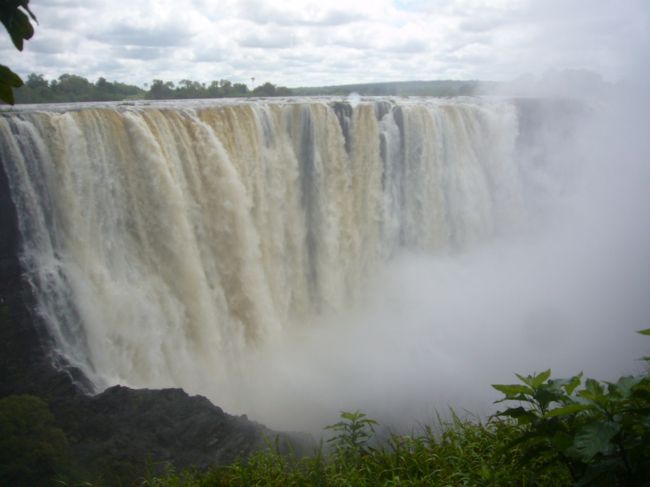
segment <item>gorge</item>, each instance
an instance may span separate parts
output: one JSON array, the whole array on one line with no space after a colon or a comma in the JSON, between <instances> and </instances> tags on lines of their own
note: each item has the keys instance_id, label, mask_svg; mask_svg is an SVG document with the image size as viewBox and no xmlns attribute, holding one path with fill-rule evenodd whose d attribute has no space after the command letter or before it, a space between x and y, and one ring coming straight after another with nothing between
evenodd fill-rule
<instances>
[{"instance_id":1,"label":"gorge","mask_svg":"<svg viewBox=\"0 0 650 487\"><path fill-rule=\"evenodd\" d=\"M363 393L371 405L388 399L375 393L383 387L398 401L389 408L411 401L409 393L438 394L452 405L460 390L473 394L473 382L463 382L447 397L442 387L496 353L490 337L499 336L515 359L521 355L543 368L550 353L565 353L560 331L575 339L584 329L572 326L598 314L600 296L614 298L610 287L577 289L606 246L585 254L583 269L555 259L584 243L571 237L562 244L549 244L546 228L577 185L572 156L559 142L571 138L588 110L579 103L493 98L348 98L207 101L35 106L0 112L0 156L7 181L1 204L15 207L19 235L5 235L6 254L21 259L10 268L13 276L23 275L33 294L28 306L52 353L48 356L59 370L71 370L77 388L93 394L115 385L156 388L176 387L206 395L227 410L247 414L276 428L301 429L323 419L296 410L320 407L356 408ZM647 317L639 282L609 308L617 312L633 300L636 317ZM379 370L379 375L347 380L365 365ZM433 371L450 377L425 387L423 377ZM616 334L595 318L603 343ZM520 328L495 328L500 321L526 324ZM455 357L464 346L473 353L473 360ZM372 302L397 303L391 312ZM648 274L639 270L635 277L645 283ZM553 261L560 269L555 275L546 264ZM472 319L478 328L462 328ZM313 385L332 382L322 391ZM475 314L455 315L466 308ZM358 332L355 321L366 323ZM504 370L522 370L518 364Z\"/></svg>"}]
</instances>

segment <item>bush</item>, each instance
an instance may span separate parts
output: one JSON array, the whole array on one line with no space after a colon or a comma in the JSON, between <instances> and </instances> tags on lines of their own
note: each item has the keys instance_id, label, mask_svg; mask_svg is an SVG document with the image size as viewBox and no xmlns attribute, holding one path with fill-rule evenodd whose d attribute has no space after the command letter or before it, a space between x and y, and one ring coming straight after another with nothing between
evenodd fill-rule
<instances>
[{"instance_id":1,"label":"bush","mask_svg":"<svg viewBox=\"0 0 650 487\"><path fill-rule=\"evenodd\" d=\"M516 401L521 404L498 413L499 417L511 418L520 430L512 444L525 450L520 463L538 472L551 468L566 468L576 485L613 486L648 486L650 477L650 377L646 375L620 377L617 382L602 382L592 379L582 380L582 374L566 379L550 379L551 373L550 369L542 373L526 376L517 375L522 384L492 385L506 396L501 401ZM650 330L641 330L641 334L650 335Z\"/></svg>"},{"instance_id":2,"label":"bush","mask_svg":"<svg viewBox=\"0 0 650 487\"><path fill-rule=\"evenodd\" d=\"M494 419L485 424L475 419L462 419L453 413L451 422L438 421L439 434L430 427L425 429L421 435L392 435L382 447L372 448L367 444L372 440L374 421L358 412L342 412L341 421L327 428L337 433L330 443L333 447L331 454L325 454L322 443L312 456L300 458L280 453L279 444L270 444L268 449L230 466L211 469L207 472L186 471L181 473L169 472L166 477L147 480L144 484L149 487L284 486L421 486L425 485L456 486L461 485L502 487L535 485L542 486L557 486L570 485L570 479L564 470L546 473L537 477L534 484L530 482L533 473L519 463L520 449L508 448L520 430L509 421Z\"/></svg>"},{"instance_id":3,"label":"bush","mask_svg":"<svg viewBox=\"0 0 650 487\"><path fill-rule=\"evenodd\" d=\"M0 399L0 486L41 486L53 484L56 477L60 475L68 464L68 443L62 430L56 426L55 420L46 403L37 397L29 395L13 395Z\"/></svg>"}]
</instances>

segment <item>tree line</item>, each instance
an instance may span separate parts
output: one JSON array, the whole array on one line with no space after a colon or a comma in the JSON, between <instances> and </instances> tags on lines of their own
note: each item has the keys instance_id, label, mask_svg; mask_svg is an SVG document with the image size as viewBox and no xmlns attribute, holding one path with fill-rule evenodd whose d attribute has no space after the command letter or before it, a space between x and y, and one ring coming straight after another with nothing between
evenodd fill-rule
<instances>
[{"instance_id":1,"label":"tree line","mask_svg":"<svg viewBox=\"0 0 650 487\"><path fill-rule=\"evenodd\" d=\"M147 99L180 99L203 98L239 97L254 96L261 97L284 96L289 96L293 94L291 89L281 86L277 86L269 82L260 85L251 90L243 83L232 83L231 81L223 79L206 84L186 79L181 80L176 86L173 82L165 82L158 79L154 79L144 97Z\"/></svg>"},{"instance_id":2,"label":"tree line","mask_svg":"<svg viewBox=\"0 0 650 487\"><path fill-rule=\"evenodd\" d=\"M48 80L41 74L32 73L27 78L24 85L14 91L16 103L22 104L33 103L50 103L104 101L180 99L238 97L257 97L290 96L293 92L288 88L267 82L250 90L246 84L236 83L223 79L206 84L187 79L181 80L177 85L173 82L154 79L146 89L133 85L107 80L101 77L94 83L81 76L70 74L63 74L57 79Z\"/></svg>"}]
</instances>

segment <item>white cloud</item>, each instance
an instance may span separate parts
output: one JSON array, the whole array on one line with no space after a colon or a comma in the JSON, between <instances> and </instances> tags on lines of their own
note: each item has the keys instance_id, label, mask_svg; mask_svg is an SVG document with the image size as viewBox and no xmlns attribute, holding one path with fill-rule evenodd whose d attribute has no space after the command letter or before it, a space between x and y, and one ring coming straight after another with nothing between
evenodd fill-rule
<instances>
[{"instance_id":1,"label":"white cloud","mask_svg":"<svg viewBox=\"0 0 650 487\"><path fill-rule=\"evenodd\" d=\"M180 5L172 0L50 0L32 6L39 20L34 39L28 42L23 53L14 51L7 37L3 48L5 62L24 76L33 71L52 77L71 71L94 79L100 76L138 84L161 78L177 81L185 77L202 81L225 78L237 81L258 80L293 86L389 80L459 78L512 79L528 71L539 76L551 68L587 68L599 73L606 79L617 79L638 68L643 45L648 45L648 10L644 0L604 0L597 2L586 0L367 0L358 1L274 0L190 0Z\"/></svg>"},{"instance_id":2,"label":"white cloud","mask_svg":"<svg viewBox=\"0 0 650 487\"><path fill-rule=\"evenodd\" d=\"M296 45L296 34L287 29L276 29L272 30L266 30L259 32L252 32L245 35L239 40L239 45L243 47L266 49L281 49L295 47Z\"/></svg>"},{"instance_id":3,"label":"white cloud","mask_svg":"<svg viewBox=\"0 0 650 487\"><path fill-rule=\"evenodd\" d=\"M107 29L94 33L89 34L89 39L98 41L112 45L154 47L176 46L187 45L192 41L192 32L183 25L169 23L147 26L127 25L114 25Z\"/></svg>"},{"instance_id":4,"label":"white cloud","mask_svg":"<svg viewBox=\"0 0 650 487\"><path fill-rule=\"evenodd\" d=\"M343 25L362 20L365 16L359 12L350 10L349 6L336 7L332 8L332 1L325 6L320 2L298 2L292 1L280 2L275 5L270 2L265 2L258 0L241 0L238 11L240 17L261 24L274 24L288 26L334 26Z\"/></svg>"}]
</instances>

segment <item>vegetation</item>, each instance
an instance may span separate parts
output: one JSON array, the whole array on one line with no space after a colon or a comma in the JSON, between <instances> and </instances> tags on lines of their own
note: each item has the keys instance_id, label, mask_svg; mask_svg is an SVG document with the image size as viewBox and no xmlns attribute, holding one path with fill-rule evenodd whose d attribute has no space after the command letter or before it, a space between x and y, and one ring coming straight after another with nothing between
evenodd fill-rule
<instances>
[{"instance_id":1,"label":"vegetation","mask_svg":"<svg viewBox=\"0 0 650 487\"><path fill-rule=\"evenodd\" d=\"M47 103L70 102L107 101L116 101L140 99L161 100L166 99L189 99L255 96L259 97L274 96L287 96L292 93L288 88L274 85L268 82L261 85L252 90L242 83L232 83L227 80L212 81L209 85L186 79L181 81L176 86L173 82L157 79L152 82L147 91L139 87L118 82L111 82L101 77L94 83L83 77L72 74L63 74L58 79L48 80L41 74L31 73L22 87L16 90L15 97L17 103Z\"/></svg>"},{"instance_id":2,"label":"vegetation","mask_svg":"<svg viewBox=\"0 0 650 487\"><path fill-rule=\"evenodd\" d=\"M251 90L245 83L234 83L225 79L216 80L206 83L185 79L177 83L156 79L149 84L148 89L115 81L111 82L101 77L94 83L83 77L73 74L63 74L58 79L46 80L43 74L30 73L25 84L15 91L15 103L47 103L101 101L117 101L141 99L153 100L223 98L230 97L266 97L299 95L304 96L346 96L352 93L371 96L379 95L414 96L456 96L485 94L495 89L495 83L474 81L438 81L379 83L300 88L289 88L266 82Z\"/></svg>"},{"instance_id":3,"label":"vegetation","mask_svg":"<svg viewBox=\"0 0 650 487\"><path fill-rule=\"evenodd\" d=\"M453 415L450 422L440 422L436 431L429 427L420 435L392 435L381 448L372 448L366 443L358 443L355 449L349 448L354 442L349 434L344 434L336 439L332 452L327 456L322 445L312 456L300 458L280 454L276 445L232 466L213 469L205 473L193 471L178 473L171 471L165 477L147 479L144 484L148 487L268 486L459 486L463 485L480 486L568 485L565 471L550 472L539 478L540 483L530 482L534 471L520 467L518 451L508 451L505 447L516 439L516 429L502 421L483 423ZM360 424L351 416L358 413L342 413L342 419L350 431Z\"/></svg>"},{"instance_id":4,"label":"vegetation","mask_svg":"<svg viewBox=\"0 0 650 487\"><path fill-rule=\"evenodd\" d=\"M437 430L427 426L423 434L406 436L393 435L380 447L370 447L376 423L359 412L342 412L340 422L328 427L334 434L329 455L322 446L310 457L301 458L281 454L277 444L245 461L201 473L194 471L178 473L171 471L164 477L146 479L143 484L148 487L269 486L375 486L461 486L648 486L650 477L650 375L625 376L612 384L589 379L583 382L582 374L566 379L551 379L551 370L538 374L518 377L522 383L492 386L505 395L499 402L515 402L519 404L494 415L486 424L474 419L462 419L454 413L450 422L439 421ZM641 334L650 335L650 330L643 330Z\"/></svg>"},{"instance_id":5,"label":"vegetation","mask_svg":"<svg viewBox=\"0 0 650 487\"><path fill-rule=\"evenodd\" d=\"M504 401L517 401L523 405L506 409L499 416L513 418L520 433L515 443L523 454L522 460L538 459L540 472L547 468L565 468L576 485L595 485L610 486L615 485L638 486L646 485L650 476L650 381L647 376L624 376L614 383L604 383L588 378L583 385L581 375L566 379L549 379L551 371L547 370L540 374L525 377L519 376L523 384L493 386L505 394Z\"/></svg>"},{"instance_id":6,"label":"vegetation","mask_svg":"<svg viewBox=\"0 0 650 487\"><path fill-rule=\"evenodd\" d=\"M30 18L36 22L36 18L29 8L29 0L0 0L0 20L9 34L14 45L21 52L25 40L29 40L34 35L34 30L31 24ZM17 88L23 85L23 81L19 76L6 66L0 64L0 100L5 103L14 104L13 88Z\"/></svg>"},{"instance_id":7,"label":"vegetation","mask_svg":"<svg viewBox=\"0 0 650 487\"><path fill-rule=\"evenodd\" d=\"M243 83L232 83L227 80L212 81L209 85L189 80L181 80L177 86L170 82L166 82L157 79L153 81L149 90L144 96L146 99L190 99L256 96L260 97L277 96L288 96L292 94L291 90L285 87L277 86L267 82L251 90Z\"/></svg>"},{"instance_id":8,"label":"vegetation","mask_svg":"<svg viewBox=\"0 0 650 487\"><path fill-rule=\"evenodd\" d=\"M81 76L70 74L63 74L58 79L49 81L41 74L32 73L27 77L27 81L21 88L17 89L15 94L17 103L44 103L98 101L117 101L132 98L141 98L145 92L138 87L116 82L110 82L103 78L99 78L94 84Z\"/></svg>"},{"instance_id":9,"label":"vegetation","mask_svg":"<svg viewBox=\"0 0 650 487\"><path fill-rule=\"evenodd\" d=\"M46 403L34 396L26 395L15 395L0 399L0 486L23 486L48 485L65 472L70 462L68 444L64 432L56 425L55 420Z\"/></svg>"},{"instance_id":10,"label":"vegetation","mask_svg":"<svg viewBox=\"0 0 650 487\"><path fill-rule=\"evenodd\" d=\"M614 383L582 378L582 374L566 379L553 379L548 371L527 376L517 375L520 383L492 385L505 396L499 402L511 405L484 422L475 418L461 418L452 411L450 420L424 427L420 434L393 435L380 442L375 435L376 422L360 412L342 412L340 421L326 428L334 434L310 456L299 456L288 446L269 442L267 449L232 464L203 471L193 469L177 472L170 468L165 475L147 474L145 478L122 480L120 484L147 487L316 486L526 486L554 487L573 486L610 486L641 487L650 485L650 375L624 376ZM67 442L43 402L31 396L11 396L0 401L0 485L46 485L54 479L61 485L111 485L100 482L78 484L66 479L79 478L60 474L72 468L67 462ZM650 330L642 330L641 334L650 335Z\"/></svg>"},{"instance_id":11,"label":"vegetation","mask_svg":"<svg viewBox=\"0 0 650 487\"><path fill-rule=\"evenodd\" d=\"M72 74L63 74L58 79L46 80L42 74L31 73L25 83L15 94L17 103L44 103L98 101L117 101L137 99L162 100L169 99L192 99L238 97L265 97L298 95L309 96L346 96L352 93L371 96L377 95L420 96L451 96L474 95L489 93L494 87L495 83L474 81L436 81L377 83L301 88L289 88L266 82L251 90L245 83L234 83L225 79L216 80L206 83L184 79L177 83L154 78L146 90L134 85L108 81L104 78L100 78L94 83L83 77Z\"/></svg>"}]
</instances>

